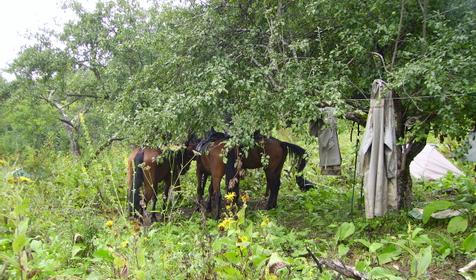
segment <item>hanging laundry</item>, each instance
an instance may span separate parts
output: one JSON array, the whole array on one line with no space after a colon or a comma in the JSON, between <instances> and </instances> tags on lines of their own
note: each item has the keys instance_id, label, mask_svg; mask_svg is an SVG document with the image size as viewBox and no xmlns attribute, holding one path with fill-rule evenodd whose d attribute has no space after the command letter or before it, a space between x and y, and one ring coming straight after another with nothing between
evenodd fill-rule
<instances>
[{"instance_id":1,"label":"hanging laundry","mask_svg":"<svg viewBox=\"0 0 476 280\"><path fill-rule=\"evenodd\" d=\"M391 90L387 87L385 82L381 80L373 80L370 107L365 130L358 156L358 169L359 174L364 176L364 182L365 210L367 218L372 218L376 216L382 216L386 213L388 208L397 208L398 201L397 190L397 162L394 107Z\"/></svg>"},{"instance_id":2,"label":"hanging laundry","mask_svg":"<svg viewBox=\"0 0 476 280\"><path fill-rule=\"evenodd\" d=\"M321 109L322 118L316 121L311 123L310 134L318 137L319 153L321 174L326 175L341 175L341 157L339 144L337 130L337 121L335 115L335 108L331 107L326 107Z\"/></svg>"}]
</instances>

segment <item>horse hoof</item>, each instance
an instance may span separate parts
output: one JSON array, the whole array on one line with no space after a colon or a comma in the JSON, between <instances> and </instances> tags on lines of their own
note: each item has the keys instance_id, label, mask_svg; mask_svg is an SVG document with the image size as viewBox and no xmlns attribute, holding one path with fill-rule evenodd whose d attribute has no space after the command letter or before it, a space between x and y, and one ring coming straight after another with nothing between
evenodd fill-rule
<instances>
[{"instance_id":1,"label":"horse hoof","mask_svg":"<svg viewBox=\"0 0 476 280\"><path fill-rule=\"evenodd\" d=\"M267 205L265 209L267 210L271 210L277 207L277 205Z\"/></svg>"}]
</instances>

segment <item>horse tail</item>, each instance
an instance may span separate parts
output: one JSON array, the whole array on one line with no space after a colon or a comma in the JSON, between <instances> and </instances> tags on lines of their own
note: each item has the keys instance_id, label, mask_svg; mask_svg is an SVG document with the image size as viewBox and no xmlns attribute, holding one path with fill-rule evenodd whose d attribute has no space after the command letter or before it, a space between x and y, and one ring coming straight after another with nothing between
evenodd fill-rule
<instances>
[{"instance_id":1,"label":"horse tail","mask_svg":"<svg viewBox=\"0 0 476 280\"><path fill-rule=\"evenodd\" d=\"M296 176L296 182L302 191L306 191L315 185L313 183L305 179L301 174L307 164L307 160L305 159L306 151L301 147L295 144L290 143L286 142L281 142L282 147L287 150L290 155L292 159L293 165L296 169L298 173Z\"/></svg>"},{"instance_id":2,"label":"horse tail","mask_svg":"<svg viewBox=\"0 0 476 280\"><path fill-rule=\"evenodd\" d=\"M137 153L134 158L134 168L133 172L134 172L133 178L132 185L129 196L129 213L135 216L141 213L140 198L140 188L144 183L144 173L142 167L144 160L144 152L141 148Z\"/></svg>"}]
</instances>

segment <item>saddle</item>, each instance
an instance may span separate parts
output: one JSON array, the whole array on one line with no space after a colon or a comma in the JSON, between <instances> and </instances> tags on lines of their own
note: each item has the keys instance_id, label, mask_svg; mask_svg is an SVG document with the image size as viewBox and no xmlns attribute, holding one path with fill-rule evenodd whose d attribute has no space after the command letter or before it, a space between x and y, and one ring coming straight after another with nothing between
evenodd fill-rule
<instances>
[{"instance_id":1,"label":"saddle","mask_svg":"<svg viewBox=\"0 0 476 280\"><path fill-rule=\"evenodd\" d=\"M217 132L213 129L206 134L206 135L197 145L195 149L198 153L203 153L207 152L210 145L212 143L219 140L225 140L230 138L231 137L227 133Z\"/></svg>"}]
</instances>

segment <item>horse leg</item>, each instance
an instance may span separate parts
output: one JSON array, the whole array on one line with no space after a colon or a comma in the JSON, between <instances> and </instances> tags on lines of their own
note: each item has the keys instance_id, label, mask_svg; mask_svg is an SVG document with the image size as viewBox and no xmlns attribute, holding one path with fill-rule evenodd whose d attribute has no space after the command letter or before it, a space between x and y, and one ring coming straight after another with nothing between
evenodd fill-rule
<instances>
[{"instance_id":1,"label":"horse leg","mask_svg":"<svg viewBox=\"0 0 476 280\"><path fill-rule=\"evenodd\" d=\"M280 186L281 182L280 181L280 173L272 172L266 172L267 187L270 191L269 197L268 198L268 202L266 208L267 210L272 209L277 207L277 199Z\"/></svg>"},{"instance_id":2,"label":"horse leg","mask_svg":"<svg viewBox=\"0 0 476 280\"><path fill-rule=\"evenodd\" d=\"M171 185L171 181L169 176L168 178L166 178L164 186L163 199L163 210L164 212L167 208L168 207L169 195Z\"/></svg>"},{"instance_id":3,"label":"horse leg","mask_svg":"<svg viewBox=\"0 0 476 280\"><path fill-rule=\"evenodd\" d=\"M205 186L208 176L204 173L201 172L197 166L197 169L196 174L198 183L197 188L197 211L201 210L200 209L203 205L203 198Z\"/></svg>"},{"instance_id":4,"label":"horse leg","mask_svg":"<svg viewBox=\"0 0 476 280\"><path fill-rule=\"evenodd\" d=\"M140 149L129 164L129 169L130 177L129 181L130 185L128 196L129 208L129 213L135 218L142 218L143 214L143 209L140 204L141 200L141 195L140 190L142 186L145 190L145 177L144 171L141 166L144 161L144 152Z\"/></svg>"},{"instance_id":5,"label":"horse leg","mask_svg":"<svg viewBox=\"0 0 476 280\"><path fill-rule=\"evenodd\" d=\"M238 204L239 202L239 178L237 165L238 163L238 151L237 149L233 149L228 152L227 157L227 161L225 165L225 172L226 192L228 193L232 192L236 193L234 198L233 203Z\"/></svg>"},{"instance_id":6,"label":"horse leg","mask_svg":"<svg viewBox=\"0 0 476 280\"><path fill-rule=\"evenodd\" d=\"M216 213L215 218L218 220L220 218L221 210L221 200L222 200L220 188L221 177L215 176L217 177L212 177L212 181L213 197L214 203L216 207Z\"/></svg>"},{"instance_id":7,"label":"horse leg","mask_svg":"<svg viewBox=\"0 0 476 280\"><path fill-rule=\"evenodd\" d=\"M239 199L240 192L239 191L239 179L238 175L231 177L227 172L225 181L226 183L226 189L227 193L231 193L231 192L235 193L235 197L234 197L233 201L236 205L240 205L241 203L241 201Z\"/></svg>"}]
</instances>

